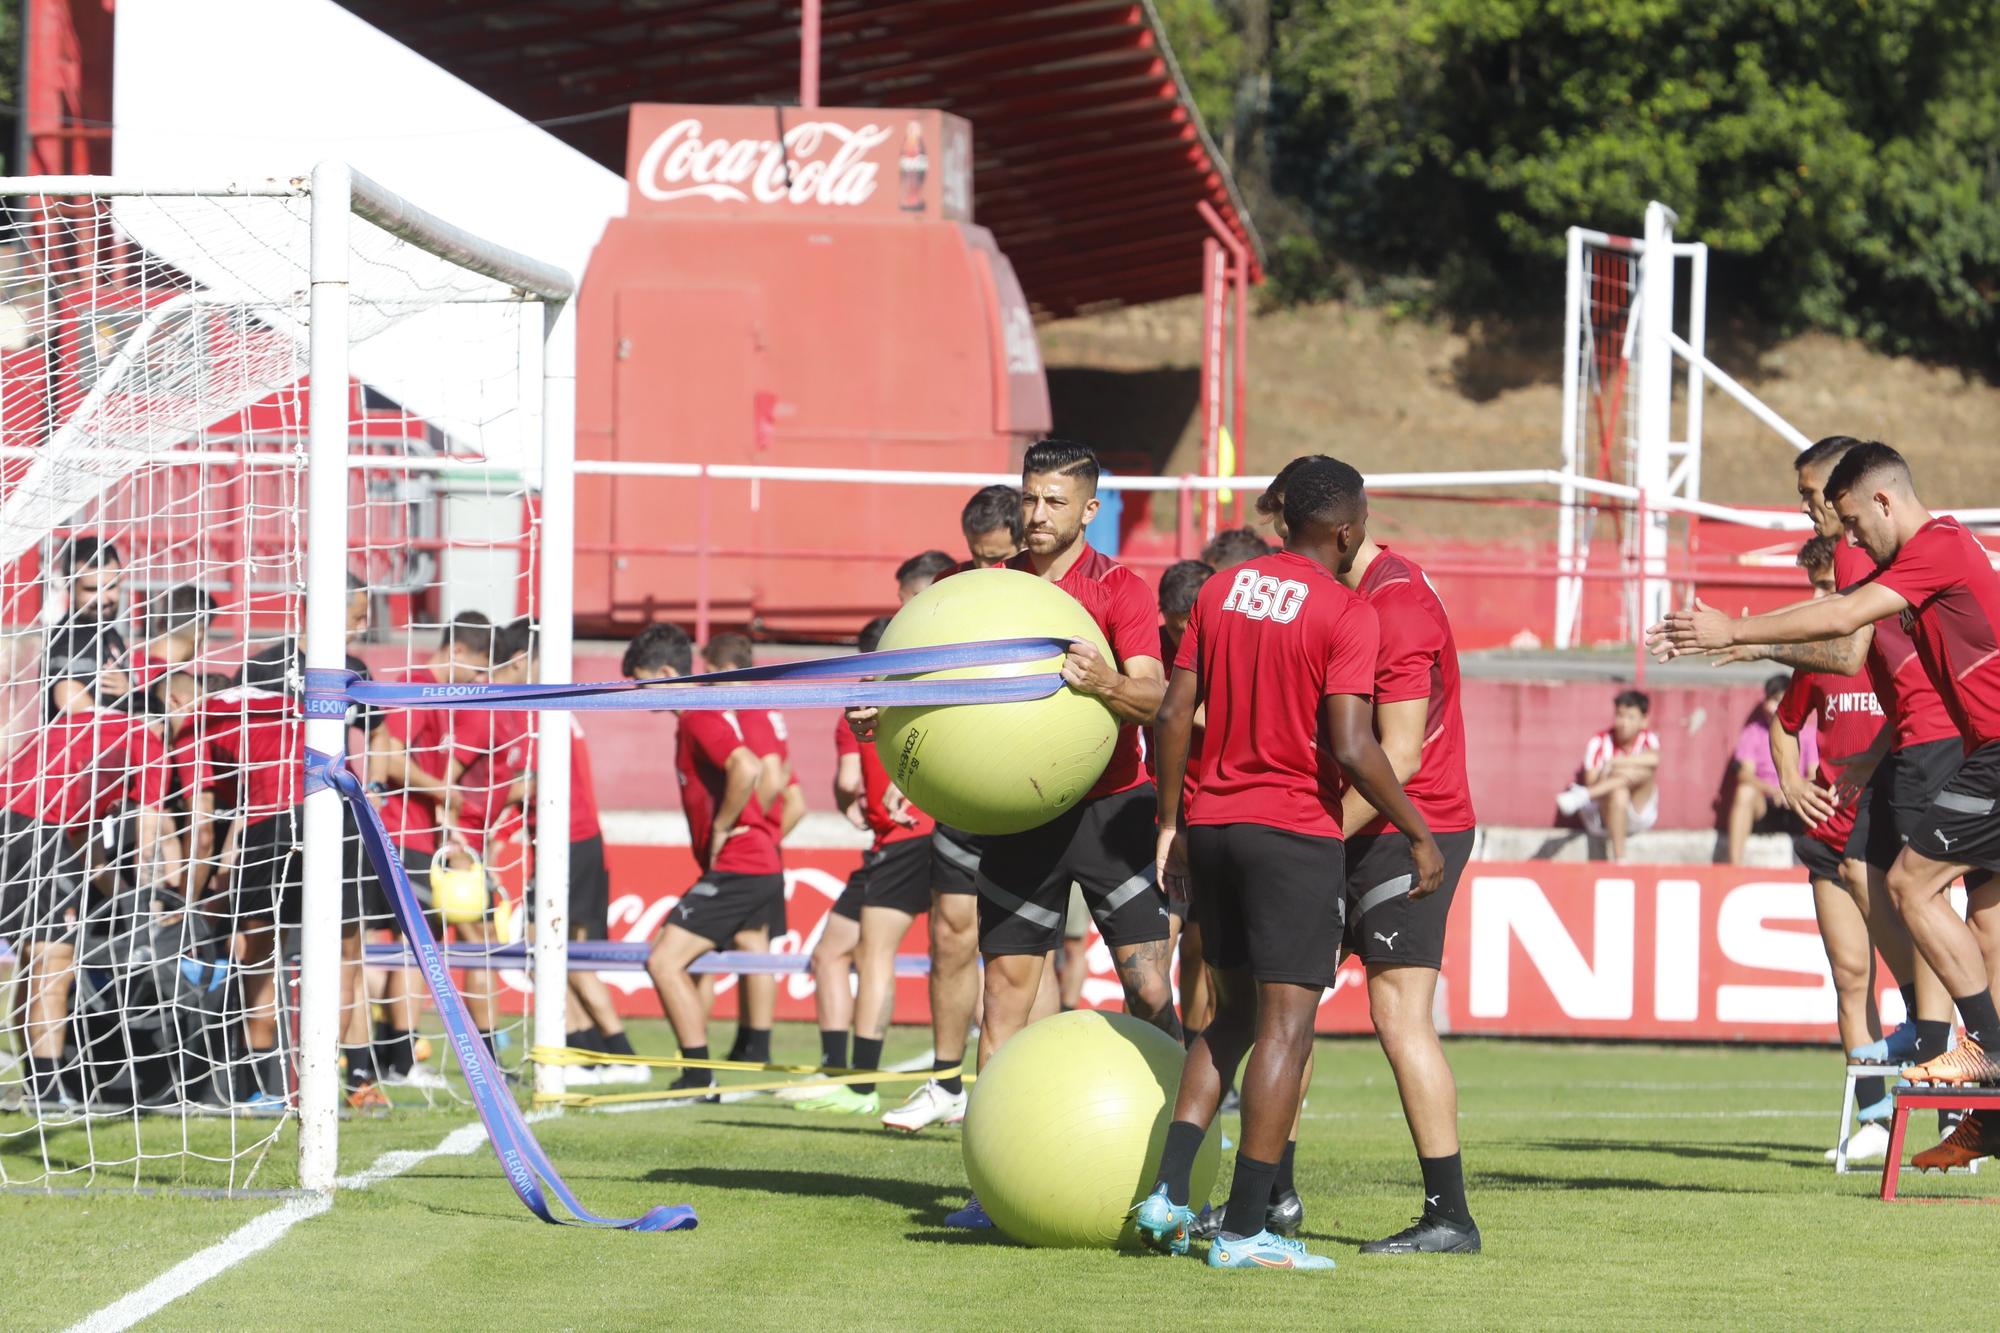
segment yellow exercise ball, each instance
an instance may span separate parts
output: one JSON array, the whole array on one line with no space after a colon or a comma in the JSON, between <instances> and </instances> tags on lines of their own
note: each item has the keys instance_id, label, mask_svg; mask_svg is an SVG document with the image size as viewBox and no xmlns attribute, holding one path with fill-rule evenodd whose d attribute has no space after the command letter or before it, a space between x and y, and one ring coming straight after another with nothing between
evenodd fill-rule
<instances>
[{"instance_id":1,"label":"yellow exercise ball","mask_svg":"<svg viewBox=\"0 0 2000 1333\"><path fill-rule=\"evenodd\" d=\"M490 890L484 865L475 859L469 866L454 867L449 864L449 851L442 848L434 855L429 876L432 907L447 924L471 924L485 919L490 902Z\"/></svg>"},{"instance_id":2,"label":"yellow exercise ball","mask_svg":"<svg viewBox=\"0 0 2000 1333\"><path fill-rule=\"evenodd\" d=\"M1154 1188L1185 1055L1180 1043L1153 1026L1125 1014L1078 1009L1032 1024L1013 1037L981 1071L972 1088L962 1138L964 1162L973 1191L1000 1231L1023 1244L1058 1248L1137 1248L1141 1243L1131 1223L1130 1211ZM1189 1197L1198 1204L1209 1197L1219 1170L1218 1130L1213 1123L1196 1156Z\"/></svg>"},{"instance_id":3,"label":"yellow exercise ball","mask_svg":"<svg viewBox=\"0 0 2000 1333\"><path fill-rule=\"evenodd\" d=\"M1045 698L1011 703L885 708L875 734L878 753L893 782L917 807L943 823L977 834L1009 834L1044 825L1077 803L1098 779L1113 752L1118 720L1101 701L1063 687ZM972 570L938 581L903 606L881 638L880 650L941 646L985 640L1039 636L1088 640L1110 661L1112 654L1095 622L1077 601L1048 581L1020 570ZM1059 671L1062 653L1035 661L924 673L914 679L1032 675Z\"/></svg>"}]
</instances>

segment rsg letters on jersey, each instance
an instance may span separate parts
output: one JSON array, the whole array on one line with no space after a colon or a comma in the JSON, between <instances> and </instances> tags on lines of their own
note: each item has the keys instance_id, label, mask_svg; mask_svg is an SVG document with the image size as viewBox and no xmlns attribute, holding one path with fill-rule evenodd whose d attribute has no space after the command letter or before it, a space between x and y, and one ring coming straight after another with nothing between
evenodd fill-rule
<instances>
[{"instance_id":1,"label":"rsg letters on jersey","mask_svg":"<svg viewBox=\"0 0 2000 1333\"><path fill-rule=\"evenodd\" d=\"M1270 619L1280 623L1291 623L1301 609L1308 592L1307 586L1296 580L1281 580L1248 567L1237 571L1230 591L1223 605L1224 611L1237 611L1255 620Z\"/></svg>"}]
</instances>

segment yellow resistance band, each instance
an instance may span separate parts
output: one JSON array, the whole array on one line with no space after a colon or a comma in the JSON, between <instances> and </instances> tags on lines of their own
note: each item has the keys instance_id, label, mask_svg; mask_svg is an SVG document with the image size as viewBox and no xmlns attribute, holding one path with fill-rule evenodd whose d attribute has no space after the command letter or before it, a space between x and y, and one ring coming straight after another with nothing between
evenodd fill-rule
<instances>
[{"instance_id":1,"label":"yellow resistance band","mask_svg":"<svg viewBox=\"0 0 2000 1333\"><path fill-rule=\"evenodd\" d=\"M535 1094L536 1105L590 1106L706 1097L723 1093L773 1092L798 1087L826 1087L862 1083L909 1083L962 1075L969 1084L975 1076L963 1073L963 1064L945 1069L910 1071L863 1070L809 1065L783 1065L748 1062L614 1054L569 1047L532 1047L528 1057L538 1063L563 1066L615 1064L649 1067L793 1075L785 1079L608 1094Z\"/></svg>"}]
</instances>

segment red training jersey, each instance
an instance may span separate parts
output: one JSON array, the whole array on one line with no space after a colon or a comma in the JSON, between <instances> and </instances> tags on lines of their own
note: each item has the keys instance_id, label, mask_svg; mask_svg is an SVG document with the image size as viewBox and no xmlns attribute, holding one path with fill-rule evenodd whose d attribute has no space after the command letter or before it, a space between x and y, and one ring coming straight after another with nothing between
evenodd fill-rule
<instances>
[{"instance_id":1,"label":"red training jersey","mask_svg":"<svg viewBox=\"0 0 2000 1333\"><path fill-rule=\"evenodd\" d=\"M1383 545L1363 577L1359 592L1377 612L1380 639L1374 677L1375 705L1427 698L1428 702L1419 767L1404 785L1406 794L1434 834L1473 829L1475 820L1467 775L1465 730L1461 712L1459 663L1453 633L1440 599L1419 566ZM1379 813L1359 833L1377 834L1393 830L1393 825Z\"/></svg>"},{"instance_id":2,"label":"red training jersey","mask_svg":"<svg viewBox=\"0 0 2000 1333\"><path fill-rule=\"evenodd\" d=\"M183 741L193 742L196 785L217 794L218 808L237 810L246 826L258 824L292 809L303 799L303 720L287 694L240 686L205 696L186 722L186 728L173 747L181 754Z\"/></svg>"},{"instance_id":3,"label":"red training jersey","mask_svg":"<svg viewBox=\"0 0 2000 1333\"><path fill-rule=\"evenodd\" d=\"M32 736L8 757L0 782L9 810L49 824L74 827L86 824L123 802L153 808L165 802L168 771L164 743L138 718L114 710L88 709L57 713L42 723Z\"/></svg>"},{"instance_id":4,"label":"red training jersey","mask_svg":"<svg viewBox=\"0 0 2000 1333\"><path fill-rule=\"evenodd\" d=\"M694 856L702 871L741 874L782 873L776 824L753 792L738 820L735 830L711 865L709 845L718 809L727 788L727 759L737 748L747 747L736 718L727 712L688 711L679 715L676 768Z\"/></svg>"},{"instance_id":5,"label":"red training jersey","mask_svg":"<svg viewBox=\"0 0 2000 1333\"><path fill-rule=\"evenodd\" d=\"M1969 753L2000 738L2000 572L1995 572L1985 547L1953 518L1933 518L1919 529L1876 576L1879 582L1911 603L1901 619L1914 638L1928 678L1936 685Z\"/></svg>"},{"instance_id":6,"label":"red training jersey","mask_svg":"<svg viewBox=\"0 0 2000 1333\"><path fill-rule=\"evenodd\" d=\"M1851 675L1805 672L1795 672L1779 705L1777 724L1796 736L1801 733L1809 720L1817 718L1819 761L1815 776L1818 785L1830 789L1838 784L1840 772L1830 761L1861 754L1873 743L1887 719L1865 671ZM1844 848L1857 817L1858 802L1837 806L1831 818L1808 830L1808 835L1837 850Z\"/></svg>"},{"instance_id":7,"label":"red training jersey","mask_svg":"<svg viewBox=\"0 0 2000 1333\"><path fill-rule=\"evenodd\" d=\"M1913 639L1896 616L1875 622L1865 670L1885 717L1896 726L1895 749L1957 737L1959 731L1936 688L1926 673ZM1845 590L1876 577L1876 566L1867 553L1843 538L1836 544L1835 573L1838 587Z\"/></svg>"},{"instance_id":8,"label":"red training jersey","mask_svg":"<svg viewBox=\"0 0 2000 1333\"><path fill-rule=\"evenodd\" d=\"M483 855L487 841L500 835L513 807L512 787L533 768L532 725L529 714L497 710L464 710L455 717L451 739L461 772L454 786L461 796L455 833L472 851Z\"/></svg>"},{"instance_id":9,"label":"red training jersey","mask_svg":"<svg viewBox=\"0 0 2000 1333\"><path fill-rule=\"evenodd\" d=\"M901 823L891 816L884 797L893 782L874 745L861 743L853 734L844 717L836 718L835 745L837 756L857 755L862 768L864 792L862 802L864 820L875 836L874 847L877 851L890 844L928 836L936 828L936 821L906 800L903 810L915 823Z\"/></svg>"},{"instance_id":10,"label":"red training jersey","mask_svg":"<svg viewBox=\"0 0 2000 1333\"><path fill-rule=\"evenodd\" d=\"M391 737L403 745L411 763L440 781L448 778L450 765L456 753L454 734L465 714L445 709L389 710L383 722ZM383 797L378 811L387 834L399 847L422 854L436 852L442 821L438 804L425 792L393 786ZM419 665L400 674L403 681L413 685L434 685L443 683L431 668Z\"/></svg>"},{"instance_id":11,"label":"red training jersey","mask_svg":"<svg viewBox=\"0 0 2000 1333\"><path fill-rule=\"evenodd\" d=\"M571 714L569 818L568 840L573 843L602 835L600 809L597 801L585 734L577 715ZM528 752L524 771L537 771L536 732L531 728L528 737ZM534 803L530 800L524 814L530 828L534 828L536 815Z\"/></svg>"},{"instance_id":12,"label":"red training jersey","mask_svg":"<svg viewBox=\"0 0 2000 1333\"><path fill-rule=\"evenodd\" d=\"M1122 671L1133 658L1154 658L1159 651L1157 599L1139 577L1085 543L1080 557L1055 584L1081 604L1097 624L1112 652L1114 664ZM1084 799L1093 799L1145 786L1150 778L1142 758L1141 726L1121 720L1115 745L1107 766ZM1029 552L1024 550L1006 563L1008 568L1036 574Z\"/></svg>"},{"instance_id":13,"label":"red training jersey","mask_svg":"<svg viewBox=\"0 0 2000 1333\"><path fill-rule=\"evenodd\" d=\"M1324 732L1322 699L1331 694L1372 695L1380 639L1376 610L1314 561L1285 550L1250 560L1202 586L1174 666L1199 674L1198 700L1206 707L1205 770L1199 802L1184 824L1257 823L1312 836L1341 838L1340 803L1346 781Z\"/></svg>"},{"instance_id":14,"label":"red training jersey","mask_svg":"<svg viewBox=\"0 0 2000 1333\"><path fill-rule=\"evenodd\" d=\"M783 716L775 710L733 710L731 714L736 720L746 745L761 758L775 757L783 764L790 764L788 732ZM781 829L784 791L797 785L795 777L790 779L767 806L772 824Z\"/></svg>"}]
</instances>

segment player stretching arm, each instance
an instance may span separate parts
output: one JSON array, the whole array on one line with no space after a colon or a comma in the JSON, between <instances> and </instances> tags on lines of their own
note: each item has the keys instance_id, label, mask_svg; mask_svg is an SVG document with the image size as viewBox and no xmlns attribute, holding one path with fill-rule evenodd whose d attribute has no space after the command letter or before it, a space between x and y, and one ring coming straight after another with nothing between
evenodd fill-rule
<instances>
[{"instance_id":1,"label":"player stretching arm","mask_svg":"<svg viewBox=\"0 0 2000 1333\"><path fill-rule=\"evenodd\" d=\"M2000 889L1992 874L2000 865L2000 698L2000 581L1982 545L1954 520L1933 518L1917 496L1907 462L1889 446L1869 442L1846 451L1826 481L1825 493L1850 537L1878 566L1871 577L1831 597L1760 616L1733 619L1701 604L1669 615L1649 636L1676 652L1725 650L1738 643L1807 643L1840 638L1887 617L1898 617L1911 630L1925 674L1936 688L1964 740L1965 762L1936 795L1887 875L1888 891L1921 952L1948 989L1965 1023L1966 1041L1905 1073L1912 1081L1948 1084L2000 1082L2000 1022L1990 984L2000 968ZM1976 1156L2000 1146L2000 1126L1985 1128L1982 1117L1968 1116L1951 1139ZM1945 891L1962 874L1969 885L1969 922L1957 919Z\"/></svg>"}]
</instances>

